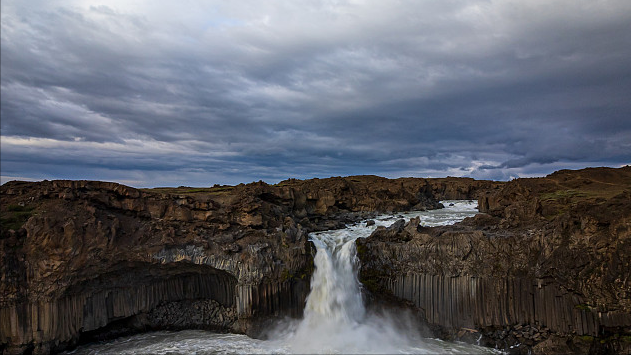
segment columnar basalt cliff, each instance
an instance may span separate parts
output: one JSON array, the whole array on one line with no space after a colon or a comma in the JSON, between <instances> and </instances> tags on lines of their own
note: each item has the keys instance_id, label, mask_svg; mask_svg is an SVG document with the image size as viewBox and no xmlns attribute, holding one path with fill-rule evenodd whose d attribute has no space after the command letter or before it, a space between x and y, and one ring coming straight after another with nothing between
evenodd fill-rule
<instances>
[{"instance_id":1,"label":"columnar basalt cliff","mask_svg":"<svg viewBox=\"0 0 631 355\"><path fill-rule=\"evenodd\" d=\"M285 181L273 186L261 182L229 187L136 189L113 183L86 181L11 182L0 187L1 208L0 267L0 350L9 353L49 353L72 347L76 343L152 329L206 329L256 334L263 324L277 316L301 316L313 268L313 248L307 236L310 231L333 229L385 212L439 208L438 199L478 199L482 214L451 227L422 228L417 220L378 230L369 238L358 241L362 280L374 298L409 300L441 336L475 341L516 351L547 353L626 351L631 343L631 277L631 168L616 169L590 169L558 172L545 178L517 180L505 183L460 178L391 180L372 176Z\"/></svg>"},{"instance_id":2,"label":"columnar basalt cliff","mask_svg":"<svg viewBox=\"0 0 631 355\"><path fill-rule=\"evenodd\" d=\"M360 278L375 296L397 297L413 302L427 320L446 337L480 341L484 344L501 348L513 353L631 353L631 167L617 169L596 168L577 171L561 171L544 178L514 180L497 189L491 189L479 196L480 214L454 226L425 228L416 220L378 229L369 238L356 241L362 268Z\"/></svg>"},{"instance_id":3,"label":"columnar basalt cliff","mask_svg":"<svg viewBox=\"0 0 631 355\"><path fill-rule=\"evenodd\" d=\"M0 349L7 353L20 352L50 353L65 349L81 341L100 339L142 330L198 328L228 331L256 333L257 325L271 317L283 315L299 316L303 309L313 267L312 246L307 237L309 231L339 228L350 222L381 212L438 208L436 197L471 197L497 187L498 183L465 179L404 179L390 180L373 176L304 180L291 179L271 186L261 182L232 187L136 189L114 183L86 181L9 182L1 187L2 234L0 240Z\"/></svg>"}]
</instances>

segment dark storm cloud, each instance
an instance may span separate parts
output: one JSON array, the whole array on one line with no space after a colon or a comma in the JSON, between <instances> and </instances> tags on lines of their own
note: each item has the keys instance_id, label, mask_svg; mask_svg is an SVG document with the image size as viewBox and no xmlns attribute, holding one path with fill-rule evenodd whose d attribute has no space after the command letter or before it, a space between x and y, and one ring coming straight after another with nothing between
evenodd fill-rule
<instances>
[{"instance_id":1,"label":"dark storm cloud","mask_svg":"<svg viewBox=\"0 0 631 355\"><path fill-rule=\"evenodd\" d=\"M153 2L35 1L2 1L1 66L2 180L68 178L116 180L137 186L244 182L261 179L274 182L285 178L377 173L388 177L461 175L497 179L545 174L557 169L600 165L617 166L631 162L631 33L631 4L627 1L555 1L519 2L453 1L323 2L206 2L155 6Z\"/></svg>"}]
</instances>

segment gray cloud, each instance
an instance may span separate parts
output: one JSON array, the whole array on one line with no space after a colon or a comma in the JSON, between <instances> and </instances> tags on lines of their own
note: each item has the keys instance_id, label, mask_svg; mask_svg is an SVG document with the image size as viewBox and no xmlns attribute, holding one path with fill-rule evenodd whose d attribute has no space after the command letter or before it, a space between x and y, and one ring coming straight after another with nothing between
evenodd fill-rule
<instances>
[{"instance_id":1,"label":"gray cloud","mask_svg":"<svg viewBox=\"0 0 631 355\"><path fill-rule=\"evenodd\" d=\"M2 181L17 177L27 179L80 178L122 181L137 186L228 183L357 174L376 174L390 177L451 175L501 179L545 174L558 169L599 165L616 166L631 163L631 69L627 62L631 55L631 3L625 0L591 1L468 2L396 1L365 3L361 1L253 2L193 2L186 5L87 1L2 1L1 79Z\"/></svg>"}]
</instances>

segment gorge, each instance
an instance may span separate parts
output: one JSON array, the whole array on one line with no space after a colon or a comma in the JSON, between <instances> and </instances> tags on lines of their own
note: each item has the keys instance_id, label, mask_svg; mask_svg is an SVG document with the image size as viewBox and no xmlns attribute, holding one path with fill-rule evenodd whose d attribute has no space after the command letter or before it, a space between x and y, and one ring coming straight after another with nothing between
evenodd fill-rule
<instances>
[{"instance_id":1,"label":"gorge","mask_svg":"<svg viewBox=\"0 0 631 355\"><path fill-rule=\"evenodd\" d=\"M233 336L204 331L152 332L79 347L68 354L78 355L99 354L105 355L132 354L196 354L200 355L253 353L262 354L292 354L331 353L335 354L362 353L387 353L416 354L421 353L462 354L491 354L500 352L491 349L469 344L448 342L423 337L423 324L419 322L407 311L367 308L362 296L362 287L357 278L358 265L355 243L356 238L367 238L377 226L389 226L400 218L421 217L428 226L451 224L477 213L475 201L445 201L446 208L441 209L376 216L373 223L354 223L342 229L310 233L309 238L317 249L314 259L314 272L311 279L311 290L306 301L304 316L300 319L280 319L264 333L265 340L254 339L243 335L234 340Z\"/></svg>"},{"instance_id":2,"label":"gorge","mask_svg":"<svg viewBox=\"0 0 631 355\"><path fill-rule=\"evenodd\" d=\"M356 240L361 267L359 276L370 305L389 304L414 311L436 337L474 342L518 353L586 353L621 353L629 350L631 321L630 281L631 257L631 167L617 169L601 168L558 172L544 178L520 179L509 182L476 181L464 178L423 179L407 178L392 180L371 176L305 180L287 180L273 186L261 182L231 187L136 189L113 183L82 181L9 182L1 186L2 202L0 348L7 353L55 353L84 342L149 330L172 329L203 329L260 335L279 317L302 317L314 267L315 245L307 238L311 232L335 229L388 212L437 209L441 199L477 199L481 214L453 226L426 227L417 219L378 228L368 238Z\"/></svg>"}]
</instances>

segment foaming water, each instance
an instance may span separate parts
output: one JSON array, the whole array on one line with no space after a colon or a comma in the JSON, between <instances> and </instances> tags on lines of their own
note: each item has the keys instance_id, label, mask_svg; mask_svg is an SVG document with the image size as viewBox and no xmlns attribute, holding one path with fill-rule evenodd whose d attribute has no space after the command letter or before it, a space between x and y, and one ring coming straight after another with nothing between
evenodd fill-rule
<instances>
[{"instance_id":1,"label":"foaming water","mask_svg":"<svg viewBox=\"0 0 631 355\"><path fill-rule=\"evenodd\" d=\"M314 260L315 270L312 279L312 290L307 300L303 320L298 323L293 332L281 338L281 342L287 345L289 351L295 353L392 353L410 348L412 337L396 328L390 319L367 314L362 297L360 284L357 278L357 262L354 239L358 238L348 231L343 232L312 234L312 239L318 250Z\"/></svg>"},{"instance_id":2,"label":"foaming water","mask_svg":"<svg viewBox=\"0 0 631 355\"><path fill-rule=\"evenodd\" d=\"M166 355L193 354L200 355L223 354L251 354L276 353L280 352L269 348L267 342L239 334L220 334L199 330L185 330L183 331L164 331L152 332L126 337L122 337L115 340L80 347L75 350L63 354L88 355L113 355L117 354L126 355Z\"/></svg>"},{"instance_id":3,"label":"foaming water","mask_svg":"<svg viewBox=\"0 0 631 355\"><path fill-rule=\"evenodd\" d=\"M314 260L315 270L311 282L311 292L307 299L303 320L299 322L294 331L281 338L291 352L303 353L460 353L460 348L451 344L434 340L426 340L421 337L411 319L407 323L402 315L384 314L369 314L364 305L360 283L357 276L358 266L355 243L355 239L369 236L379 226L388 226L400 218L409 219L420 215L424 225L431 226L451 224L476 213L477 203L466 201L445 201L446 208L442 210L406 213L399 215L386 215L378 217L372 227L362 223L340 230L313 233L309 236L318 250ZM465 352L470 353L478 349L466 347Z\"/></svg>"},{"instance_id":4,"label":"foaming water","mask_svg":"<svg viewBox=\"0 0 631 355\"><path fill-rule=\"evenodd\" d=\"M319 353L342 352L348 353L387 352L395 351L397 347L392 347L384 340L393 339L386 332L390 327L380 327L367 319L357 275L357 261L354 241L358 236L347 229L334 232L311 234L311 239L318 250L314 260L315 270L311 282L311 292L307 299L303 320L298 325L295 332L286 339L291 351L302 353Z\"/></svg>"},{"instance_id":5,"label":"foaming water","mask_svg":"<svg viewBox=\"0 0 631 355\"><path fill-rule=\"evenodd\" d=\"M445 209L378 216L372 226L361 223L340 230L312 233L310 237L317 249L314 261L315 269L311 282L311 291L307 299L303 320L282 322L269 335L271 340L264 341L234 334L218 334L202 331L156 332L118 339L112 342L97 344L77 349L74 354L227 354L250 353L347 353L472 354L498 353L494 350L468 344L447 342L436 339L422 338L417 330L418 326L403 314L371 313L365 307L361 291L361 285L357 277L358 263L354 241L358 238L367 237L379 226L387 226L399 219L409 219L420 215L422 226L433 226L453 224L478 212L474 201L443 201Z\"/></svg>"}]
</instances>

